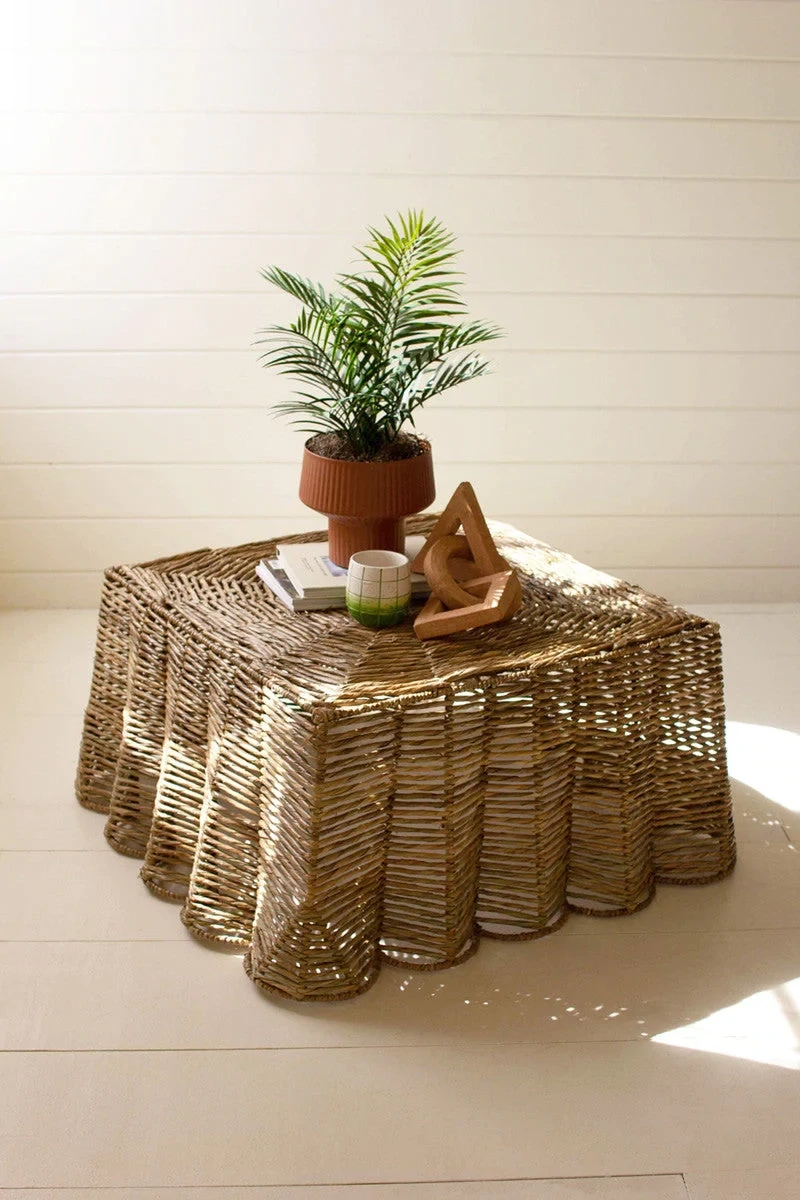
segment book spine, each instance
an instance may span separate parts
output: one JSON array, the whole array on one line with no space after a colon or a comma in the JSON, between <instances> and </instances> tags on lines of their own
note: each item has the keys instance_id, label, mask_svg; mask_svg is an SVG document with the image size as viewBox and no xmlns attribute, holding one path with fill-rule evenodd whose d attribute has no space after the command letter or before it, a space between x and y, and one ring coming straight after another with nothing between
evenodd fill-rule
<instances>
[{"instance_id":1,"label":"book spine","mask_svg":"<svg viewBox=\"0 0 800 1200\"><path fill-rule=\"evenodd\" d=\"M291 596L280 584L262 560L256 567L256 572L259 577L273 594L285 605L294 611L294 602Z\"/></svg>"},{"instance_id":2,"label":"book spine","mask_svg":"<svg viewBox=\"0 0 800 1200\"><path fill-rule=\"evenodd\" d=\"M306 593L299 581L299 579L288 560L279 555L278 561L281 569L287 576L292 585L295 589L299 597L304 597Z\"/></svg>"}]
</instances>

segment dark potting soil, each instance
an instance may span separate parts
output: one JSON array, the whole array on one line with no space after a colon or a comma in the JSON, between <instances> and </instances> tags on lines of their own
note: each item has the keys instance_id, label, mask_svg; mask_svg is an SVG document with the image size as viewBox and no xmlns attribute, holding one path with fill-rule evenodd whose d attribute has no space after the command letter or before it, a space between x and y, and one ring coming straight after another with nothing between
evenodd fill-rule
<instances>
[{"instance_id":1,"label":"dark potting soil","mask_svg":"<svg viewBox=\"0 0 800 1200\"><path fill-rule=\"evenodd\" d=\"M307 445L311 452L322 457L351 461L387 462L413 458L423 453L428 447L428 443L413 434L403 432L393 441L383 446L376 454L358 454L341 435L334 433L319 434L309 439Z\"/></svg>"}]
</instances>

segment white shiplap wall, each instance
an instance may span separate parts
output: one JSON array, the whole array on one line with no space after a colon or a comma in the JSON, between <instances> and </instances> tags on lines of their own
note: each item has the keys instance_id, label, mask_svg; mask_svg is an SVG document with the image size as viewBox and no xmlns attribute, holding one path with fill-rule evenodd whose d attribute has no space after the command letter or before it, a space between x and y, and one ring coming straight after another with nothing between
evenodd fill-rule
<instances>
[{"instance_id":1,"label":"white shiplap wall","mask_svg":"<svg viewBox=\"0 0 800 1200\"><path fill-rule=\"evenodd\" d=\"M442 398L422 422L435 445L440 500L464 477L473 481L486 509L596 564L681 600L797 599L800 581L800 5L774 0L250 0L30 0L4 5L0 68L3 185L0 201L0 605L92 604L97 599L101 567L199 545L248 540L319 523L295 498L301 438L270 417L266 406L286 384L261 372L250 344L255 331L287 311L259 279L258 268L274 261L324 279L345 266L366 225L407 206L424 206L460 236L474 313L505 325L495 374Z\"/></svg>"}]
</instances>

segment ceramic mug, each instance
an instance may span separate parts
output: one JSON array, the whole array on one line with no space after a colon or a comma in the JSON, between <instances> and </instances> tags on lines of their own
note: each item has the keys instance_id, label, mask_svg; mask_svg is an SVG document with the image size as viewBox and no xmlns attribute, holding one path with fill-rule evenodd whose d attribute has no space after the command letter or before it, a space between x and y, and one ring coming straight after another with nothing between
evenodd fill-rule
<instances>
[{"instance_id":1,"label":"ceramic mug","mask_svg":"<svg viewBox=\"0 0 800 1200\"><path fill-rule=\"evenodd\" d=\"M376 628L392 626L402 621L408 612L410 600L410 561L404 554L381 550L370 550L353 554L349 561L346 590L346 605L351 616L365 626Z\"/></svg>"}]
</instances>

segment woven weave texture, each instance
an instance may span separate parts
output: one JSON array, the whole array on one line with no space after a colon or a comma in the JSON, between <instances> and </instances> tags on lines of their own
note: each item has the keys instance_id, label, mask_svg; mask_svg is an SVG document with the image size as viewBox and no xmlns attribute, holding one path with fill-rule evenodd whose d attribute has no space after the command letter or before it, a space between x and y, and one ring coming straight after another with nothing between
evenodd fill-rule
<instances>
[{"instance_id":1,"label":"woven weave texture","mask_svg":"<svg viewBox=\"0 0 800 1200\"><path fill-rule=\"evenodd\" d=\"M141 878L157 896L181 903L185 926L202 939L244 949L247 974L265 990L299 1001L352 997L370 986L383 962L421 970L452 966L475 953L481 936L534 939L556 930L571 910L606 916L628 914L650 903L657 883L706 883L723 877L734 867L735 847L726 763L720 640L717 625L599 572L507 526L492 523L492 534L523 584L523 606L510 622L422 644L410 622L387 630L366 630L340 610L292 615L253 576L258 560L274 556L276 541L188 554L106 572L77 780L80 804L107 814L106 836L117 851L144 859ZM427 533L435 517L409 520L409 532ZM324 540L323 532L280 541Z\"/></svg>"}]
</instances>

